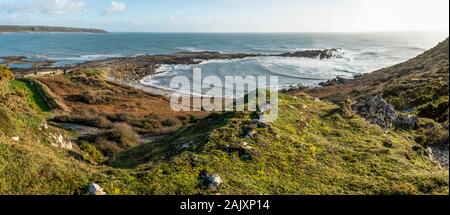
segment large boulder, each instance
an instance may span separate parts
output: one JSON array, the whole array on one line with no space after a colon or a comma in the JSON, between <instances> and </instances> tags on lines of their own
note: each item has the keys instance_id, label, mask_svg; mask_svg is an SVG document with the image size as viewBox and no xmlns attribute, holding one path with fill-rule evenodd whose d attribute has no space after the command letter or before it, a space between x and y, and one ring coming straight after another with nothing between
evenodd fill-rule
<instances>
[{"instance_id":1,"label":"large boulder","mask_svg":"<svg viewBox=\"0 0 450 215\"><path fill-rule=\"evenodd\" d=\"M411 128L416 128L419 123L419 119L414 116L408 116L401 114L397 113L393 105L390 104L386 101L380 96L371 96L366 99L364 103L358 105L356 109L359 115L360 115L371 122L376 124L385 129L394 127Z\"/></svg>"}]
</instances>

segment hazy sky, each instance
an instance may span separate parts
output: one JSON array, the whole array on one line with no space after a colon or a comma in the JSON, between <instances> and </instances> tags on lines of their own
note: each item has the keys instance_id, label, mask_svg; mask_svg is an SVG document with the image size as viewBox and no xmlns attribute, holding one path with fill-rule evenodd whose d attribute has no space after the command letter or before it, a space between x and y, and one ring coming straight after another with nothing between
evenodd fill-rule
<instances>
[{"instance_id":1,"label":"hazy sky","mask_svg":"<svg viewBox=\"0 0 450 215\"><path fill-rule=\"evenodd\" d=\"M0 0L0 24L47 25L102 28L111 31L193 32L331 32L380 31L434 30L449 32L449 0L443 0L113 0Z\"/></svg>"}]
</instances>

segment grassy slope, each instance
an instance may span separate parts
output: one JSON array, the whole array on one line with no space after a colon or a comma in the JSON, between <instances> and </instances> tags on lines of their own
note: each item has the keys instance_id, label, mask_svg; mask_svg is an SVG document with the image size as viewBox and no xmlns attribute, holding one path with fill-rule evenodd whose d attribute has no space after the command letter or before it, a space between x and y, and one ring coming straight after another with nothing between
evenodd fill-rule
<instances>
[{"instance_id":1,"label":"grassy slope","mask_svg":"<svg viewBox=\"0 0 450 215\"><path fill-rule=\"evenodd\" d=\"M29 83L24 82L22 81L14 80L10 82L10 84L13 89L13 90L17 91L22 90L20 91L25 91L28 96L28 102L35 110L42 111L44 112L49 111L49 107L45 101L41 96L37 88L33 85Z\"/></svg>"},{"instance_id":2,"label":"grassy slope","mask_svg":"<svg viewBox=\"0 0 450 215\"><path fill-rule=\"evenodd\" d=\"M48 133L53 132L57 132L53 127L45 131L38 129L45 118L44 113L40 111L36 103L37 101L33 100L32 91L21 82L5 80L0 80L0 190L0 194L81 194L86 193L86 189L89 183L89 177L94 169L75 159L75 154L50 146L48 137ZM19 136L21 141L15 142L10 138L14 136Z\"/></svg>"},{"instance_id":3,"label":"grassy slope","mask_svg":"<svg viewBox=\"0 0 450 215\"><path fill-rule=\"evenodd\" d=\"M202 122L199 126L183 131L158 143L148 144L118 156L112 165L124 169L112 172L117 175L116 180L100 179L109 182L103 184L107 190L119 193L160 194L347 194L448 194L448 171L442 170L419 150L413 151L414 142L410 133L402 131L390 131L387 135L393 142L392 146L385 146L387 141L383 130L366 122L362 118L344 119L335 111L337 107L333 104L319 101L307 96L296 97L281 95L280 115L278 121L270 128L256 128L258 134L252 139L240 137L241 128L253 126L249 114L230 114L223 116L215 116ZM218 190L203 190L198 184L198 176L202 170L219 174L224 180L223 186ZM192 147L177 154L177 147L190 141ZM248 142L252 149L242 149L242 142ZM242 159L244 154L250 155L252 160ZM280 135L280 139L276 139L276 134ZM135 168L130 171L125 168Z\"/></svg>"}]
</instances>

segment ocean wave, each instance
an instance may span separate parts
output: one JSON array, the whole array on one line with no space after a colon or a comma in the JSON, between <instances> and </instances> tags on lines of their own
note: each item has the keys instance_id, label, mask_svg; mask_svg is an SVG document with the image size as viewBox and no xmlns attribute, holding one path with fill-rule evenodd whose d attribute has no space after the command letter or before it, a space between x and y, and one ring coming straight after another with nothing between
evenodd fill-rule
<instances>
[{"instance_id":1,"label":"ocean wave","mask_svg":"<svg viewBox=\"0 0 450 215\"><path fill-rule=\"evenodd\" d=\"M60 61L76 61L83 62L88 61L103 60L111 58L123 57L126 55L118 54L89 54L91 55L87 55L63 56L58 57L52 56L47 56L43 55L49 60Z\"/></svg>"},{"instance_id":2,"label":"ocean wave","mask_svg":"<svg viewBox=\"0 0 450 215\"><path fill-rule=\"evenodd\" d=\"M244 76L248 75L255 76L278 76L280 81L280 87L284 86L288 87L300 84L307 86L314 86L321 82L338 76L347 78L351 78L356 74L364 72L364 68L352 65L347 61L343 61L338 59L323 61L315 59L301 58L273 57L250 57L250 58L226 60L211 60L203 61L202 64L186 65L161 65L157 70L157 74L143 78L140 82L143 85L169 90L169 86L171 78L178 75L184 75L191 80L192 76L192 69L197 66L201 68L204 77L214 75L219 77L223 81L224 76Z\"/></svg>"},{"instance_id":3,"label":"ocean wave","mask_svg":"<svg viewBox=\"0 0 450 215\"><path fill-rule=\"evenodd\" d=\"M427 49L418 47L410 46L395 46L391 48L397 49L401 49L405 50L414 51L420 52L427 51L425 50Z\"/></svg>"},{"instance_id":4,"label":"ocean wave","mask_svg":"<svg viewBox=\"0 0 450 215\"><path fill-rule=\"evenodd\" d=\"M185 52L206 52L207 50L194 47L176 47L175 50Z\"/></svg>"}]
</instances>

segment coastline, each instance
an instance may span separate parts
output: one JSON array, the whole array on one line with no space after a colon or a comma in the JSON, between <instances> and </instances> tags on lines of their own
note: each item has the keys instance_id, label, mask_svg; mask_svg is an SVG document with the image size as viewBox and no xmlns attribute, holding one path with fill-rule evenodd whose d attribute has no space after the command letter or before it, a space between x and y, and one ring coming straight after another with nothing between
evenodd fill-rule
<instances>
[{"instance_id":1,"label":"coastline","mask_svg":"<svg viewBox=\"0 0 450 215\"><path fill-rule=\"evenodd\" d=\"M46 61L38 62L28 61L26 57L22 56L10 56L0 57L0 59L4 59L3 64L14 63L20 63L37 65L36 68L12 68L13 72L20 76L38 75L55 73L69 73L72 71L80 69L100 69L105 70L108 74L108 78L118 83L124 84L148 91L160 95L166 95L173 92L167 89L144 85L140 82L144 77L155 75L165 71L158 70L162 65L190 65L203 64L210 61L227 61L243 59L255 57L270 57L293 58L300 58L324 60L334 58L340 58L338 49L323 49L321 50L305 50L287 53L269 55L257 53L250 54L244 53L199 52L182 52L164 55L142 55L130 57L118 57L101 60L88 61L80 64L60 67L54 67L50 66L55 61ZM289 86L288 91L295 89L297 87Z\"/></svg>"}]
</instances>

